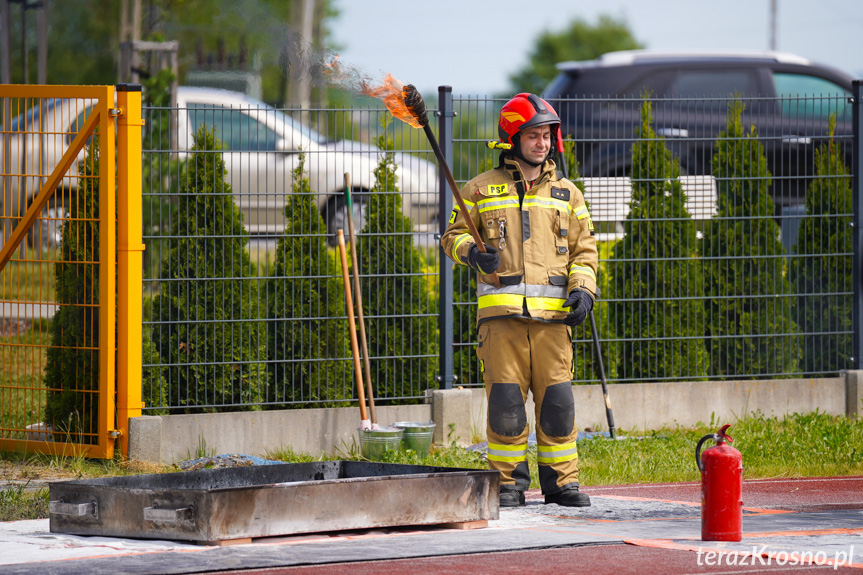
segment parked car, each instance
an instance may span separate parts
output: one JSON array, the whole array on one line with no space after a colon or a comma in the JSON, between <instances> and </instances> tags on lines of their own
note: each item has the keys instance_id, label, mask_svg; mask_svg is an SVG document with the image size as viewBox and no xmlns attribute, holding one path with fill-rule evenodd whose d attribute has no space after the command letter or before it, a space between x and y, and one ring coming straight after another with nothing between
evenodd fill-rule
<instances>
[{"instance_id":1,"label":"parked car","mask_svg":"<svg viewBox=\"0 0 863 575\"><path fill-rule=\"evenodd\" d=\"M178 110L153 110L153 114L177 113L176 156L185 160L194 144L194 133L201 123L216 127L234 198L244 216L245 225L251 234L281 233L285 226L283 211L286 195L292 193L292 172L298 164L300 152L305 153L305 167L316 202L334 239L336 229L347 229L347 210L344 192L344 174L349 172L354 199L354 220L358 231L364 223L363 204L375 182L374 172L383 152L374 146L350 140L331 140L290 115L240 93L211 88L179 87L177 97ZM48 174L66 150L89 113L92 101L73 99L51 99L44 104L44 119L38 105L20 115L10 124L10 170L3 173ZM418 230L431 231L438 218L437 167L429 161L407 153L395 153L397 183L403 198L403 209ZM5 216L22 214L42 183L42 177L11 177L11 191L2 211ZM68 190L77 187L77 169L74 165L62 183ZM165 154L165 173L156 176L172 176L168 167L169 150L145 150L145 154ZM0 140L0 162L3 156Z\"/></svg>"},{"instance_id":2,"label":"parked car","mask_svg":"<svg viewBox=\"0 0 863 575\"><path fill-rule=\"evenodd\" d=\"M560 63L558 75L541 94L559 110L564 136L574 138L581 175L589 177L628 176L631 163L631 148L639 121L640 106L645 93L653 99L654 128L679 159L682 174L705 175L710 173L714 141L724 128L730 99L737 95L745 105L742 120L745 128L755 127L764 146L773 181L772 192L778 214L787 206L796 207L804 202L806 177L812 174L814 150L827 136L829 114L837 115L836 136L841 139L851 136L851 110L847 100L851 97L852 77L840 71L790 54L771 52L684 53L648 51L610 52L593 61ZM844 147L850 163L852 150L849 142Z\"/></svg>"},{"instance_id":3,"label":"parked car","mask_svg":"<svg viewBox=\"0 0 863 575\"><path fill-rule=\"evenodd\" d=\"M195 130L202 124L213 125L223 145L223 154L233 192L251 233L273 233L284 229L283 209L285 194L291 193L291 174L299 160L299 152L304 153L311 190L317 194L317 205L325 219L329 233L334 235L337 229L347 229L347 209L344 192L344 173L350 173L354 202L354 220L358 231L363 225L363 204L367 194L375 185L374 171L383 152L374 146L350 140L331 140L289 115L240 93L210 88L182 87L177 91L179 150L191 150ZM419 229L426 230L438 220L437 168L433 163L408 153L395 153L395 159L399 190L403 197L403 211Z\"/></svg>"}]
</instances>

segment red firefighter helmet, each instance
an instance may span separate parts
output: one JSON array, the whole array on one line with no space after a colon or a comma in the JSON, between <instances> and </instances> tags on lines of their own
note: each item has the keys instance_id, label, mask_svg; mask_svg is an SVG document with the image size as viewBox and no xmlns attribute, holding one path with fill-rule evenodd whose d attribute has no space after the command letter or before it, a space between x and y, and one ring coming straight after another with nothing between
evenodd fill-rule
<instances>
[{"instance_id":1,"label":"red firefighter helmet","mask_svg":"<svg viewBox=\"0 0 863 575\"><path fill-rule=\"evenodd\" d=\"M560 148L563 143L560 126L561 122L553 107L547 102L534 94L520 93L507 102L501 109L498 128L500 141L514 145L513 138L524 129L544 125L551 125L552 139L552 149Z\"/></svg>"}]
</instances>

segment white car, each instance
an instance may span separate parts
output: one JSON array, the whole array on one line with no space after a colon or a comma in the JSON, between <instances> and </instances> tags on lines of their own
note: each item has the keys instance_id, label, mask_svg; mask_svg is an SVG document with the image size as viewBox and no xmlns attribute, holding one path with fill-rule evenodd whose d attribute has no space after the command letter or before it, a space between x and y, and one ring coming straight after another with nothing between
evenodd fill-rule
<instances>
[{"instance_id":1,"label":"white car","mask_svg":"<svg viewBox=\"0 0 863 575\"><path fill-rule=\"evenodd\" d=\"M152 123L158 114L177 113L176 157L187 159L194 142L194 133L202 123L216 127L234 198L244 216L244 222L250 234L270 234L283 232L285 225L283 211L287 194L292 193L292 173L298 163L301 150L305 155L305 167L312 191L332 237L339 228L347 230L347 210L344 192L344 174L349 172L354 200L354 220L358 232L363 225L363 200L376 183L374 172L383 152L374 146L350 140L332 141L285 113L241 93L209 88L179 87L177 97L178 110L153 109L144 115ZM47 101L45 119L41 122L39 107L34 107L14 120L10 137L11 169L2 173L49 174L69 145L89 112L92 101L55 99ZM397 185L403 198L403 210L418 231L434 231L438 209L438 178L436 165L411 154L396 152L395 156ZM11 194L1 213L7 216L21 214L43 181L42 177L11 177ZM165 154L166 173L170 151L145 150L145 154ZM73 188L77 185L77 177L66 177L62 185ZM363 118L376 118L376 114L363 111ZM2 141L0 137L0 164L3 160ZM78 174L74 166L69 173Z\"/></svg>"},{"instance_id":2,"label":"white car","mask_svg":"<svg viewBox=\"0 0 863 575\"><path fill-rule=\"evenodd\" d=\"M382 155L382 151L371 145L349 140L331 140L286 113L240 93L211 88L181 87L178 91L178 149L192 149L194 132L203 124L215 126L223 147L223 155L235 200L243 212L246 226L250 233L280 233L284 228L283 210L286 195L292 193L292 173L297 165L301 150L305 155L305 169L319 209L324 217L330 235L340 228L347 231L347 210L344 193L344 174L349 172L354 200L354 221L358 231L362 227L364 195L376 185L374 171ZM437 166L423 159L406 153L395 153L397 184L403 198L403 211L419 230L436 222L438 209ZM375 115L363 112L364 119ZM308 112L295 111L298 116Z\"/></svg>"}]
</instances>

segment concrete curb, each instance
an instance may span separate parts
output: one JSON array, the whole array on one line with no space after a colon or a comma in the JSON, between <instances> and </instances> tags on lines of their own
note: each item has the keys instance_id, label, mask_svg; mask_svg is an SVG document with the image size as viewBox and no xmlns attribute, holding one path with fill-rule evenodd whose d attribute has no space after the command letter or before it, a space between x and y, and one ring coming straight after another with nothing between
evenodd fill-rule
<instances>
[{"instance_id":1,"label":"concrete curb","mask_svg":"<svg viewBox=\"0 0 863 575\"><path fill-rule=\"evenodd\" d=\"M692 427L700 423L733 422L752 413L781 417L785 414L819 412L834 415L863 416L863 372L851 371L834 378L731 381L669 382L609 385L609 392L617 429L640 432L675 426ZM243 412L193 415L145 416L130 420L130 459L168 464L196 457L199 452L264 455L269 451L288 447L299 453L332 454L358 449L357 430L359 418L356 408L315 409ZM429 404L398 406L377 406L378 422L384 425L399 421L435 422L434 442L438 445L470 445L485 436L486 396L483 388L432 390ZM607 430L604 399L599 385L577 385L572 387L579 429ZM535 405L529 397L527 407L529 424L536 420Z\"/></svg>"}]
</instances>

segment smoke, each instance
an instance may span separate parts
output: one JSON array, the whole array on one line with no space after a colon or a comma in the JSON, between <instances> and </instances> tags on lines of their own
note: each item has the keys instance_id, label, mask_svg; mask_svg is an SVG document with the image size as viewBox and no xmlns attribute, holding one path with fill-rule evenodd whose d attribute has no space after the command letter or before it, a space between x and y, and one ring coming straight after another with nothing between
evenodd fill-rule
<instances>
[{"instance_id":1,"label":"smoke","mask_svg":"<svg viewBox=\"0 0 863 575\"><path fill-rule=\"evenodd\" d=\"M318 47L302 34L299 27L291 25L286 19L286 12L260 0L236 0L222 5L218 12L212 13L210 22L206 23L207 32L201 31L201 35L213 35L212 30L229 29L247 40L248 60L257 59L263 67L277 66L291 82L307 82L317 88L336 88L350 93L374 96L372 90L389 81L384 79L385 73L381 72L379 76L374 76L357 67L340 62L338 54L332 50ZM174 22L173 35L185 34L187 38L197 36L195 27L179 26Z\"/></svg>"}]
</instances>

